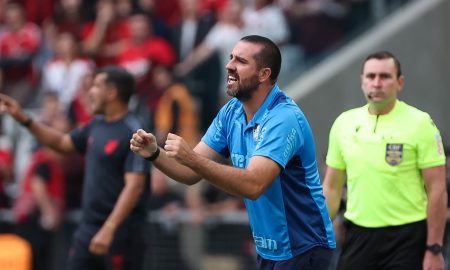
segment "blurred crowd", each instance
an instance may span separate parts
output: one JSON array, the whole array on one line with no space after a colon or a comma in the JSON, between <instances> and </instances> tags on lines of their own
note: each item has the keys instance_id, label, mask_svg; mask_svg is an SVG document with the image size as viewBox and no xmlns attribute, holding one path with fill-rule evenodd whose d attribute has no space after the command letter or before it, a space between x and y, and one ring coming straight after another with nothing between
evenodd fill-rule
<instances>
[{"instance_id":1,"label":"blurred crowd","mask_svg":"<svg viewBox=\"0 0 450 270\"><path fill-rule=\"evenodd\" d=\"M177 132L194 146L219 108L226 100L224 88L226 79L225 66L233 45L244 35L255 34L266 36L279 45L283 55L282 76L279 83L284 84L322 59L335 49L374 23L373 1L367 0L96 0L0 0L0 91L15 98L39 121L64 131L84 124L91 119L88 93L96 68L114 64L124 67L135 77L138 88L129 107L142 119L145 129L153 131L162 145L168 132ZM64 223L68 213L79 208L84 164L81 155L63 156L38 144L24 129L3 115L0 119L0 210L0 232L15 231L37 245L45 246L54 231ZM207 186L185 190L167 179L164 175L153 170L153 187L152 210L162 210L172 213L178 209L192 209L190 221L199 223L223 212L242 210L242 202ZM405 0L383 1L388 9L401 5ZM43 247L37 256L47 257Z\"/></svg>"}]
</instances>

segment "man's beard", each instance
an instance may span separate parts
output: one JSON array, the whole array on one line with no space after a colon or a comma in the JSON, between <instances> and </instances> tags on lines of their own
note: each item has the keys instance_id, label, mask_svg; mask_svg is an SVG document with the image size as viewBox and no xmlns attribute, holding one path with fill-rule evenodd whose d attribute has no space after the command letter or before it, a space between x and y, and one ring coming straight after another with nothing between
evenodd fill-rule
<instances>
[{"instance_id":1,"label":"man's beard","mask_svg":"<svg viewBox=\"0 0 450 270\"><path fill-rule=\"evenodd\" d=\"M241 101L245 101L249 100L257 89L260 83L259 80L257 73L255 75L249 78L250 79L243 80L237 84L237 89L233 91L234 90L227 89L227 94L232 97L234 97Z\"/></svg>"}]
</instances>

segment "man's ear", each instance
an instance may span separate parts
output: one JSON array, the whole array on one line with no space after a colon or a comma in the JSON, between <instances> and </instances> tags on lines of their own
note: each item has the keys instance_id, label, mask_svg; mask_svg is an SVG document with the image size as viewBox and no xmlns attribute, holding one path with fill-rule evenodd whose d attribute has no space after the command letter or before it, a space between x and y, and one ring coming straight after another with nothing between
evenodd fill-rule
<instances>
[{"instance_id":1,"label":"man's ear","mask_svg":"<svg viewBox=\"0 0 450 270\"><path fill-rule=\"evenodd\" d=\"M108 85L107 97L111 100L115 99L117 97L118 93L118 92L117 88L113 85Z\"/></svg>"},{"instance_id":2,"label":"man's ear","mask_svg":"<svg viewBox=\"0 0 450 270\"><path fill-rule=\"evenodd\" d=\"M400 92L403 88L405 83L405 78L402 74L398 79L399 89L398 91Z\"/></svg>"},{"instance_id":3,"label":"man's ear","mask_svg":"<svg viewBox=\"0 0 450 270\"><path fill-rule=\"evenodd\" d=\"M259 72L259 81L262 82L266 80L269 80L271 75L271 69L269 68L262 68Z\"/></svg>"}]
</instances>

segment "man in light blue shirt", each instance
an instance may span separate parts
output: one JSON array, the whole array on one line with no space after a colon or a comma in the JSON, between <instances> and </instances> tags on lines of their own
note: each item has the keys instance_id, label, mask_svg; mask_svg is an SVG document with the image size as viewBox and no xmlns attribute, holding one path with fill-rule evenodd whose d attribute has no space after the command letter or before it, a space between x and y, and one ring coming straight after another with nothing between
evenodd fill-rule
<instances>
[{"instance_id":1,"label":"man in light blue shirt","mask_svg":"<svg viewBox=\"0 0 450 270\"><path fill-rule=\"evenodd\" d=\"M155 136L140 129L133 136L130 143L131 150L150 160L157 167L171 178L190 185L204 179L219 188L231 194L244 197L257 252L257 264L259 270L272 270L327 269L335 242L332 226L325 203L317 167L313 134L305 116L296 104L280 90L276 82L280 70L281 56L278 47L269 39L259 36L245 36L237 43L230 55L230 60L226 67L228 72L227 85L227 94L233 97L220 111L199 144L192 150L184 139L174 134L169 134L163 150L157 146ZM233 166L223 164L226 158L230 158Z\"/></svg>"}]
</instances>

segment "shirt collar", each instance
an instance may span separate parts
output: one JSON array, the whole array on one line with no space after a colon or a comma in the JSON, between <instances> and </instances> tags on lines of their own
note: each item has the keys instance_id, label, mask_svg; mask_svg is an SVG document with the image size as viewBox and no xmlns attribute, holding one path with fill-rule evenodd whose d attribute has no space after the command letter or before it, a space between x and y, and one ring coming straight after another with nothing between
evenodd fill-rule
<instances>
[{"instance_id":1,"label":"shirt collar","mask_svg":"<svg viewBox=\"0 0 450 270\"><path fill-rule=\"evenodd\" d=\"M272 103L276 97L281 91L278 86L279 85L275 84L270 91L262 104L259 108L254 116L250 122L248 123L247 128L251 128L260 123L267 109Z\"/></svg>"},{"instance_id":2,"label":"shirt collar","mask_svg":"<svg viewBox=\"0 0 450 270\"><path fill-rule=\"evenodd\" d=\"M403 107L403 102L397 99L394 105L394 106L390 112L386 114L379 116L383 116L385 118L389 117L393 115L396 115L399 110L401 110L402 105ZM369 111L369 104L367 104L365 105L366 111L369 117L377 117L377 115L373 114L372 115Z\"/></svg>"}]
</instances>

